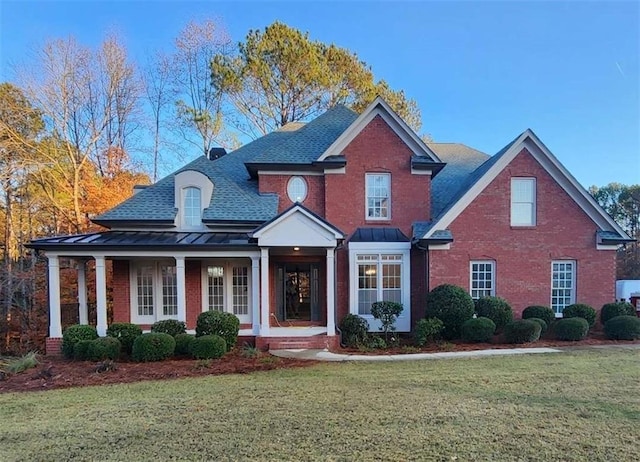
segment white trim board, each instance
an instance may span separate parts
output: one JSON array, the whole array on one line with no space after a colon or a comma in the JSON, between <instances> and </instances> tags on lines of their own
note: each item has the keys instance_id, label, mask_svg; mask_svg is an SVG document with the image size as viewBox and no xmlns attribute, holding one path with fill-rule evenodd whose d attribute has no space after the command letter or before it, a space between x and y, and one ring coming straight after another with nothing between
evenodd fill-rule
<instances>
[{"instance_id":1,"label":"white trim board","mask_svg":"<svg viewBox=\"0 0 640 462\"><path fill-rule=\"evenodd\" d=\"M471 203L511 162L525 147L547 172L567 193L596 224L603 230L609 230L617 232L624 237L628 237L619 225L599 206L595 200L577 181L529 128L516 139L511 146L467 192L426 232L422 239L428 239L438 230L446 229Z\"/></svg>"},{"instance_id":2,"label":"white trim board","mask_svg":"<svg viewBox=\"0 0 640 462\"><path fill-rule=\"evenodd\" d=\"M347 146L378 114L412 151L415 155L423 157L429 157L435 162L441 162L437 155L426 144L391 108L379 95L338 138L332 144L317 160L322 161L332 156L340 155Z\"/></svg>"}]
</instances>

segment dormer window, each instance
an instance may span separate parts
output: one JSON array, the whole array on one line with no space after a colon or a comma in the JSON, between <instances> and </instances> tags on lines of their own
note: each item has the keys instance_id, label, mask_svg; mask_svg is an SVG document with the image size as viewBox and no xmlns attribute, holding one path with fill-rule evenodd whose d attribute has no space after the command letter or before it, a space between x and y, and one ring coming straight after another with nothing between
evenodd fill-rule
<instances>
[{"instance_id":1,"label":"dormer window","mask_svg":"<svg viewBox=\"0 0 640 462\"><path fill-rule=\"evenodd\" d=\"M185 228L196 228L201 226L201 189L194 187L188 187L183 189L183 220Z\"/></svg>"},{"instance_id":2,"label":"dormer window","mask_svg":"<svg viewBox=\"0 0 640 462\"><path fill-rule=\"evenodd\" d=\"M305 199L307 195L307 186L306 182L302 177L298 176L290 177L287 187L287 193L290 200L295 203L302 203Z\"/></svg>"}]
</instances>

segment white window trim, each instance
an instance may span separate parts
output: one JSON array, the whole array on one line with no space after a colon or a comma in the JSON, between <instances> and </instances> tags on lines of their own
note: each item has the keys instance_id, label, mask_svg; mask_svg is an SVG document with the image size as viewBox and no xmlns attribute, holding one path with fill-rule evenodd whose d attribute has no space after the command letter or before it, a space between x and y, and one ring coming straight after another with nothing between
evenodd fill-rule
<instances>
[{"instance_id":1,"label":"white window trim","mask_svg":"<svg viewBox=\"0 0 640 462\"><path fill-rule=\"evenodd\" d=\"M129 274L130 284L130 310L131 322L134 324L150 325L158 321L169 319L178 319L178 314L170 316L166 316L162 314L163 310L162 304L163 294L161 266L171 266L176 267L176 260L141 260L131 262ZM153 305L154 315L138 315L138 302L137 269L142 266L154 266L152 278L153 282Z\"/></svg>"},{"instance_id":2,"label":"white window trim","mask_svg":"<svg viewBox=\"0 0 640 462\"><path fill-rule=\"evenodd\" d=\"M366 221L390 221L392 217L392 209L391 205L392 199L392 181L391 174L386 172L366 172L365 175L365 203L364 212ZM388 188L389 192L388 203L388 208L387 206L388 213L386 217L369 217L368 211L369 207L368 203L369 193L368 177L371 176L382 176L380 175L388 177Z\"/></svg>"},{"instance_id":3,"label":"white window trim","mask_svg":"<svg viewBox=\"0 0 640 462\"><path fill-rule=\"evenodd\" d=\"M475 301L475 299L478 299L473 297L473 264L489 264L491 267L491 291L490 296L496 296L496 265L494 260L471 260L469 264L469 293ZM480 288L475 290L481 290Z\"/></svg>"},{"instance_id":4,"label":"white window trim","mask_svg":"<svg viewBox=\"0 0 640 462\"><path fill-rule=\"evenodd\" d=\"M536 226L537 222L537 182L535 177L512 177L510 184L510 223L512 227L532 227ZM526 181L532 183L532 212L531 219L530 223L514 223L513 204L514 206L513 193L513 189L514 183L519 181Z\"/></svg>"},{"instance_id":5,"label":"white window trim","mask_svg":"<svg viewBox=\"0 0 640 462\"><path fill-rule=\"evenodd\" d=\"M286 191L288 199L293 203L303 203L308 196L309 191L309 187L308 183L304 177L299 175L291 176L287 182ZM292 182L299 179L301 180L304 186L304 195L299 201L292 198L289 189Z\"/></svg>"},{"instance_id":6,"label":"white window trim","mask_svg":"<svg viewBox=\"0 0 640 462\"><path fill-rule=\"evenodd\" d=\"M224 268L223 285L223 311L227 313L235 314L233 308L233 297L232 293L233 281L233 277L232 270L234 266L242 266L247 268L247 294L248 298L247 302L248 310L247 315L236 315L242 324L247 324L252 322L252 311L253 307L252 292L252 264L251 260L235 259L208 259L201 262L201 296L202 302L201 306L202 312L209 311L208 288L208 266L219 266Z\"/></svg>"},{"instance_id":7,"label":"white window trim","mask_svg":"<svg viewBox=\"0 0 640 462\"><path fill-rule=\"evenodd\" d=\"M192 170L185 170L175 175L174 180L174 207L178 210L174 222L175 226L180 230L192 231L199 230L203 230L207 227L201 222L196 228L192 226L186 227L183 213L184 201L184 192L186 188L193 187L200 190L201 220L204 210L209 207L213 193L214 186L211 180L205 175L199 172Z\"/></svg>"},{"instance_id":8,"label":"white window trim","mask_svg":"<svg viewBox=\"0 0 640 462\"><path fill-rule=\"evenodd\" d=\"M411 269L410 252L411 246L410 242L394 242L390 243L378 242L359 242L357 243L349 243L349 285L350 289L349 304L349 312L362 318L368 320L371 332L378 332L377 322L372 315L360 315L358 311L358 274L357 255L364 254L376 254L383 255L387 254L402 255L402 299L403 311L396 322L396 326L398 326L398 332L406 332L410 331L411 321Z\"/></svg>"},{"instance_id":9,"label":"white window trim","mask_svg":"<svg viewBox=\"0 0 640 462\"><path fill-rule=\"evenodd\" d=\"M562 318L564 314L556 312L556 311L553 305L553 268L554 264L561 264L572 263L572 280L571 293L569 305L576 303L577 279L577 260L565 259L567 260L552 260L550 267L550 300L550 305L549 305L554 312L556 318Z\"/></svg>"}]
</instances>

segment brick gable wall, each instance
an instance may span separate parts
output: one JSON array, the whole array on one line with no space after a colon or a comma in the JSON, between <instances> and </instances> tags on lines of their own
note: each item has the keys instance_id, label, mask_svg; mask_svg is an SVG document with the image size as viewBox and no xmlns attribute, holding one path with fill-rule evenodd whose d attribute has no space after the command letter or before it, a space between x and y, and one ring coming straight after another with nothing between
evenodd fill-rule
<instances>
[{"instance_id":1,"label":"brick gable wall","mask_svg":"<svg viewBox=\"0 0 640 462\"><path fill-rule=\"evenodd\" d=\"M535 304L550 306L551 260L570 259L577 261L576 283L577 287L576 301L589 304L598 310L604 303L614 300L615 262L615 251L596 251L595 236L598 227L542 167L527 150L523 149L514 159L454 221L449 228L455 237L450 250L429 251L429 283L430 289L444 283L455 284L469 290L470 260L494 260L496 264L496 295L506 299L511 305L518 317L524 307ZM529 228L512 228L510 224L510 181L513 176L536 177L537 203L536 226Z\"/></svg>"},{"instance_id":2,"label":"brick gable wall","mask_svg":"<svg viewBox=\"0 0 640 462\"><path fill-rule=\"evenodd\" d=\"M308 209L321 216L325 216L325 187L323 175L290 175L260 175L259 182L259 193L275 193L279 196L278 209L279 214L293 205L293 203L289 198L287 192L288 181L294 176L301 176L307 182L307 196L302 203Z\"/></svg>"}]
</instances>

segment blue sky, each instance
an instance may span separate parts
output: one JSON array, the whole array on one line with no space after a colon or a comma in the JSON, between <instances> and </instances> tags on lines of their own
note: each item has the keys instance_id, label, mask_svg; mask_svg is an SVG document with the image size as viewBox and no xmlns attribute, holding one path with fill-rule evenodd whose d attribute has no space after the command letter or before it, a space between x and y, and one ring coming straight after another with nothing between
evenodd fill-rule
<instances>
[{"instance_id":1,"label":"blue sky","mask_svg":"<svg viewBox=\"0 0 640 462\"><path fill-rule=\"evenodd\" d=\"M242 41L249 29L263 28L276 20L309 33L311 38L350 49L371 66L377 78L387 79L393 89L403 89L409 97L416 100L422 112L423 129L437 141L459 141L492 155L526 128L531 128L585 187L616 182L640 184L640 2L484 2L227 2L119 1L103 2L19 1L3 0L0 5L0 81L13 81L13 67L49 38L75 36L81 44L97 46L109 30L119 32L135 60L145 62L145 55L157 49L169 49L175 37L190 19L220 18L234 41Z\"/></svg>"}]
</instances>

